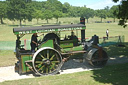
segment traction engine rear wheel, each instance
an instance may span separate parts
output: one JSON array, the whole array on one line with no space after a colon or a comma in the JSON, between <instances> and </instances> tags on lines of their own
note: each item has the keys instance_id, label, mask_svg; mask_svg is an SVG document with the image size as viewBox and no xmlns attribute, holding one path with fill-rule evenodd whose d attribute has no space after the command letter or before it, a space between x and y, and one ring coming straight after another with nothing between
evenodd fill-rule
<instances>
[{"instance_id":1,"label":"traction engine rear wheel","mask_svg":"<svg viewBox=\"0 0 128 85\"><path fill-rule=\"evenodd\" d=\"M43 47L45 48L42 48L37 51L36 52L33 57L32 63L33 65L33 67L35 71L38 75L50 75L58 73L62 65L62 58L59 52L56 50L52 48L48 47Z\"/></svg>"},{"instance_id":2,"label":"traction engine rear wheel","mask_svg":"<svg viewBox=\"0 0 128 85\"><path fill-rule=\"evenodd\" d=\"M107 61L108 61L108 57L106 52L105 52L103 49L101 54L99 50L97 50L92 56L90 63L95 67L104 67L102 66L106 65Z\"/></svg>"}]
</instances>

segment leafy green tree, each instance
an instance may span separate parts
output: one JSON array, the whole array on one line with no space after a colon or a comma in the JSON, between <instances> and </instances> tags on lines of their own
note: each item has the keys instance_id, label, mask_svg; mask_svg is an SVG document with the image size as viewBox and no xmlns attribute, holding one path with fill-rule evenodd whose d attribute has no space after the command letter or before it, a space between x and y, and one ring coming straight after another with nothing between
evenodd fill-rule
<instances>
[{"instance_id":1,"label":"leafy green tree","mask_svg":"<svg viewBox=\"0 0 128 85\"><path fill-rule=\"evenodd\" d=\"M96 15L101 18L101 23L102 21L102 19L106 19L107 17L107 12L106 11L102 9L103 10L96 10L97 14Z\"/></svg>"},{"instance_id":2,"label":"leafy green tree","mask_svg":"<svg viewBox=\"0 0 128 85\"><path fill-rule=\"evenodd\" d=\"M33 13L33 18L37 19L37 25L39 20L41 17L42 19L42 11L41 10L37 10L35 9Z\"/></svg>"},{"instance_id":3,"label":"leafy green tree","mask_svg":"<svg viewBox=\"0 0 128 85\"><path fill-rule=\"evenodd\" d=\"M43 6L45 3L46 2L42 2L32 1L31 4L34 9L41 10Z\"/></svg>"},{"instance_id":4,"label":"leafy green tree","mask_svg":"<svg viewBox=\"0 0 128 85\"><path fill-rule=\"evenodd\" d=\"M110 10L109 6L107 6L103 9L106 10L108 12Z\"/></svg>"},{"instance_id":5,"label":"leafy green tree","mask_svg":"<svg viewBox=\"0 0 128 85\"><path fill-rule=\"evenodd\" d=\"M67 2L66 1L63 5L63 9L62 7L63 11L62 9L63 13L68 13L70 8L70 4Z\"/></svg>"},{"instance_id":6,"label":"leafy green tree","mask_svg":"<svg viewBox=\"0 0 128 85\"><path fill-rule=\"evenodd\" d=\"M104 9L105 12L106 10L106 16L109 17L110 17L111 14L109 6L106 6Z\"/></svg>"},{"instance_id":7,"label":"leafy green tree","mask_svg":"<svg viewBox=\"0 0 128 85\"><path fill-rule=\"evenodd\" d=\"M53 14L52 11L48 10L45 10L43 14L43 19L47 20L47 23L49 23L48 20L53 18Z\"/></svg>"},{"instance_id":8,"label":"leafy green tree","mask_svg":"<svg viewBox=\"0 0 128 85\"><path fill-rule=\"evenodd\" d=\"M63 7L63 6L61 2L57 0L57 1L54 2L53 5L55 8L55 10L62 11Z\"/></svg>"},{"instance_id":9,"label":"leafy green tree","mask_svg":"<svg viewBox=\"0 0 128 85\"><path fill-rule=\"evenodd\" d=\"M8 4L7 10L8 9L7 11L8 19L13 20L19 20L20 22L20 27L22 25L22 21L25 20L31 21L32 19L32 15L33 9L31 5L31 0L7 0Z\"/></svg>"},{"instance_id":10,"label":"leafy green tree","mask_svg":"<svg viewBox=\"0 0 128 85\"><path fill-rule=\"evenodd\" d=\"M81 12L81 16L85 17L87 20L87 24L89 19L89 18L93 18L95 14L94 10L89 8L82 7L81 10L80 14Z\"/></svg>"},{"instance_id":11,"label":"leafy green tree","mask_svg":"<svg viewBox=\"0 0 128 85\"><path fill-rule=\"evenodd\" d=\"M44 7L45 7L45 9L53 11L53 12L57 10L60 11L62 11L62 6L63 6L61 2L57 0L47 0Z\"/></svg>"},{"instance_id":12,"label":"leafy green tree","mask_svg":"<svg viewBox=\"0 0 128 85\"><path fill-rule=\"evenodd\" d=\"M57 22L55 23L58 23L58 18L62 17L63 15L63 13L59 11L55 11L53 14L53 17L57 19Z\"/></svg>"},{"instance_id":13,"label":"leafy green tree","mask_svg":"<svg viewBox=\"0 0 128 85\"><path fill-rule=\"evenodd\" d=\"M117 15L118 19L120 19L119 24L120 25L124 27L128 26L124 23L127 23L128 17L128 9L127 11L128 5L128 0L122 0L119 6L119 11ZM120 0L113 0L114 2L118 2Z\"/></svg>"},{"instance_id":14,"label":"leafy green tree","mask_svg":"<svg viewBox=\"0 0 128 85\"><path fill-rule=\"evenodd\" d=\"M81 11L80 7L72 6L71 5L68 13L68 15L71 17L76 17L80 16L80 9Z\"/></svg>"},{"instance_id":15,"label":"leafy green tree","mask_svg":"<svg viewBox=\"0 0 128 85\"><path fill-rule=\"evenodd\" d=\"M117 17L119 10L118 6L112 6L110 9L109 13L110 13L109 17L113 18L113 22L115 22L115 20Z\"/></svg>"},{"instance_id":16,"label":"leafy green tree","mask_svg":"<svg viewBox=\"0 0 128 85\"><path fill-rule=\"evenodd\" d=\"M7 6L5 2L6 1L0 1L0 16L1 24L4 24L3 19L4 18L6 18Z\"/></svg>"},{"instance_id":17,"label":"leafy green tree","mask_svg":"<svg viewBox=\"0 0 128 85\"><path fill-rule=\"evenodd\" d=\"M44 6L45 10L49 10L54 11L56 10L52 3L48 1L46 1Z\"/></svg>"}]
</instances>

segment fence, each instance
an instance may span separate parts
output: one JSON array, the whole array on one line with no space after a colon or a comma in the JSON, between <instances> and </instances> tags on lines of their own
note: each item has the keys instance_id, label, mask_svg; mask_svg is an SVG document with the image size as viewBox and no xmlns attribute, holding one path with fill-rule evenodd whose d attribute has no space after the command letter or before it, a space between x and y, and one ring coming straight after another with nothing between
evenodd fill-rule
<instances>
[{"instance_id":1,"label":"fence","mask_svg":"<svg viewBox=\"0 0 128 85\"><path fill-rule=\"evenodd\" d=\"M124 36L116 36L112 37L109 37L108 39L105 37L99 39L99 41L100 45L104 47L105 46L107 46L120 43L123 42L124 42ZM16 41L0 41L0 50L15 50ZM25 49L30 49L31 48L30 45L30 40L23 40L22 42L21 40L21 45L24 45L26 42Z\"/></svg>"},{"instance_id":2,"label":"fence","mask_svg":"<svg viewBox=\"0 0 128 85\"><path fill-rule=\"evenodd\" d=\"M100 38L99 41L100 45L104 47L105 46L113 45L116 44L120 44L124 42L124 36L112 36L114 37L109 37L107 40L107 37Z\"/></svg>"}]
</instances>

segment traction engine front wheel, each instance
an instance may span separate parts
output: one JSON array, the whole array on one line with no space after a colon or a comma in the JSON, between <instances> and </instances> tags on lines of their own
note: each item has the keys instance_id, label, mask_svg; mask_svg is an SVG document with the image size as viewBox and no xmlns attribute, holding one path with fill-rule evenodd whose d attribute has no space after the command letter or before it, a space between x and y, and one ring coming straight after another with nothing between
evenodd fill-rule
<instances>
[{"instance_id":1,"label":"traction engine front wheel","mask_svg":"<svg viewBox=\"0 0 128 85\"><path fill-rule=\"evenodd\" d=\"M33 57L32 63L33 65L33 67L35 71L38 75L52 75L58 73L60 69L62 66L62 58L60 54L57 50L54 49L49 47L43 47L45 48L41 48L37 51L36 52Z\"/></svg>"}]
</instances>

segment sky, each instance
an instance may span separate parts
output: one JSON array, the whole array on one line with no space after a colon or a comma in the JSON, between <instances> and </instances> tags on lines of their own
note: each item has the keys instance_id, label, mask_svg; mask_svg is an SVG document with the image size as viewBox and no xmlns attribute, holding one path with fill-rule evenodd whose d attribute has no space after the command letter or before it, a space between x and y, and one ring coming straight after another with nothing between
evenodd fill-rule
<instances>
[{"instance_id":1,"label":"sky","mask_svg":"<svg viewBox=\"0 0 128 85\"><path fill-rule=\"evenodd\" d=\"M85 5L86 5L86 7L96 10L97 9L103 9L107 6L112 7L114 5L118 5L119 3L120 2L116 3L115 3L111 0L57 0L60 1L63 5L64 2L68 2L70 5L75 6L81 6L81 7ZM46 0L34 0L37 1L48 1Z\"/></svg>"}]
</instances>

